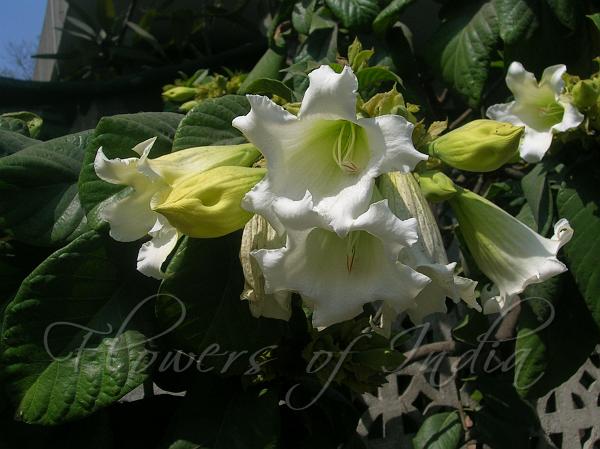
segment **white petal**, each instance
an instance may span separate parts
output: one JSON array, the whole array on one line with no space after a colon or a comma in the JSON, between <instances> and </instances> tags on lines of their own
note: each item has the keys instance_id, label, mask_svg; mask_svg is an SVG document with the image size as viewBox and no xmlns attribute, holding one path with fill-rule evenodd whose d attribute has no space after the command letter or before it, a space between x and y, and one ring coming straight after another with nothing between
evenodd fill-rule
<instances>
[{"instance_id":1,"label":"white petal","mask_svg":"<svg viewBox=\"0 0 600 449\"><path fill-rule=\"evenodd\" d=\"M125 242L134 241L146 236L153 227L157 219L158 214L150 209L150 205L153 194L152 189L144 190L140 193L130 188L118 193L104 202L99 209L99 216L110 224L110 236L117 241Z\"/></svg>"},{"instance_id":2,"label":"white petal","mask_svg":"<svg viewBox=\"0 0 600 449\"><path fill-rule=\"evenodd\" d=\"M140 176L137 170L138 158L130 158L122 159L118 158L112 159L108 159L104 153L102 147L100 147L97 152L94 162L94 168L97 176L104 181L109 183L121 185L132 185L135 179Z\"/></svg>"},{"instance_id":3,"label":"white petal","mask_svg":"<svg viewBox=\"0 0 600 449\"><path fill-rule=\"evenodd\" d=\"M327 218L328 222L339 235L345 235L352 226L355 220L365 209L368 205L372 196L373 189L375 184L374 179L368 176L364 176L356 181L355 184L342 188L337 195L324 198L318 203L317 208L320 214Z\"/></svg>"},{"instance_id":4,"label":"white petal","mask_svg":"<svg viewBox=\"0 0 600 449\"><path fill-rule=\"evenodd\" d=\"M551 240L559 242L558 248L563 246L570 241L573 235L574 231L571 227L569 221L563 218L555 223L554 228L554 233Z\"/></svg>"},{"instance_id":5,"label":"white petal","mask_svg":"<svg viewBox=\"0 0 600 449\"><path fill-rule=\"evenodd\" d=\"M332 68L327 65L322 65L321 67L313 71L309 75L310 84L305 93L298 116L304 118L310 115L317 116L322 118L356 120L356 107L358 82L350 67L345 66L341 73L336 73Z\"/></svg>"},{"instance_id":6,"label":"white petal","mask_svg":"<svg viewBox=\"0 0 600 449\"><path fill-rule=\"evenodd\" d=\"M418 324L422 322L423 318L433 313L446 312L446 297L450 298L456 302L462 300L470 307L480 311L482 310L475 298L475 289L477 282L461 277L453 275L456 263L451 263L446 265L434 263L425 265L421 265L413 268L430 278L431 282L424 288L414 300L414 305L408 311L410 317L414 324Z\"/></svg>"},{"instance_id":7,"label":"white petal","mask_svg":"<svg viewBox=\"0 0 600 449\"><path fill-rule=\"evenodd\" d=\"M577 127L582 123L584 119L584 115L579 112L578 109L569 102L565 101L558 101L563 106L564 110L563 116L561 122L553 126L552 129L558 132L564 132Z\"/></svg>"},{"instance_id":8,"label":"white petal","mask_svg":"<svg viewBox=\"0 0 600 449\"><path fill-rule=\"evenodd\" d=\"M506 84L513 94L517 102L528 102L537 98L537 93L539 88L538 83L533 73L526 71L521 63L517 62L513 62L509 67L506 77Z\"/></svg>"},{"instance_id":9,"label":"white petal","mask_svg":"<svg viewBox=\"0 0 600 449\"><path fill-rule=\"evenodd\" d=\"M245 210L259 214L263 216L275 230L280 235L284 235L285 229L280 220L273 210L273 203L276 198L270 185L270 181L268 175L256 185L246 194L242 200L241 205Z\"/></svg>"},{"instance_id":10,"label":"white petal","mask_svg":"<svg viewBox=\"0 0 600 449\"><path fill-rule=\"evenodd\" d=\"M154 144L157 139L157 137L153 137L151 138L146 140L138 144L134 147L131 149L135 152L142 158L147 158Z\"/></svg>"},{"instance_id":11,"label":"white petal","mask_svg":"<svg viewBox=\"0 0 600 449\"><path fill-rule=\"evenodd\" d=\"M481 312L483 310L478 302L477 303L475 290L477 285L477 282L465 277L458 276L454 276L454 283L459 295L460 299L462 300L471 308Z\"/></svg>"},{"instance_id":12,"label":"white petal","mask_svg":"<svg viewBox=\"0 0 600 449\"><path fill-rule=\"evenodd\" d=\"M368 210L363 214L357 218L350 229L353 230L361 230L369 233L386 243L386 252L390 253L391 260L396 261L400 250L417 242L418 238L417 229L417 222L415 218L405 220L401 220L393 214L389 208L387 199L371 204Z\"/></svg>"},{"instance_id":13,"label":"white petal","mask_svg":"<svg viewBox=\"0 0 600 449\"><path fill-rule=\"evenodd\" d=\"M516 115L515 115L513 110L515 105L515 101L507 103L493 105L488 108L486 112L486 116L490 119L498 121L512 124L516 126L523 126L524 122Z\"/></svg>"},{"instance_id":14,"label":"white petal","mask_svg":"<svg viewBox=\"0 0 600 449\"><path fill-rule=\"evenodd\" d=\"M562 77L566 71L566 66L563 64L558 64L546 68L543 73L540 83L540 86L547 86L551 88L557 96L563 92L564 86L564 82Z\"/></svg>"},{"instance_id":15,"label":"white petal","mask_svg":"<svg viewBox=\"0 0 600 449\"><path fill-rule=\"evenodd\" d=\"M296 128L298 121L296 117L278 105L274 103L267 97L255 95L246 95L252 109L247 115L235 117L231 124L243 133L249 141L255 145L265 157L269 165L277 164L277 159L287 146L294 143L301 134Z\"/></svg>"},{"instance_id":16,"label":"white petal","mask_svg":"<svg viewBox=\"0 0 600 449\"><path fill-rule=\"evenodd\" d=\"M159 216L156 224L151 232L152 239L142 245L138 254L137 265L137 269L144 275L158 279L164 279L164 273L161 268L167 258L176 246L179 236L178 231L168 223L164 217Z\"/></svg>"},{"instance_id":17,"label":"white petal","mask_svg":"<svg viewBox=\"0 0 600 449\"><path fill-rule=\"evenodd\" d=\"M551 130L545 131L537 131L532 128L526 127L519 148L520 155L525 161L533 163L538 162L542 159L552 143L552 139L553 135Z\"/></svg>"},{"instance_id":18,"label":"white petal","mask_svg":"<svg viewBox=\"0 0 600 449\"><path fill-rule=\"evenodd\" d=\"M405 118L397 115L385 115L380 117L359 119L358 124L362 126L366 131L369 137L369 144L374 154L373 157L379 157L379 161L375 161L371 164L376 168L376 175L393 171L399 171L405 173L413 171L417 164L422 161L427 160L428 156L416 150L413 145L412 140L412 136L414 125L406 120ZM372 149L379 146L381 150L376 152Z\"/></svg>"}]
</instances>

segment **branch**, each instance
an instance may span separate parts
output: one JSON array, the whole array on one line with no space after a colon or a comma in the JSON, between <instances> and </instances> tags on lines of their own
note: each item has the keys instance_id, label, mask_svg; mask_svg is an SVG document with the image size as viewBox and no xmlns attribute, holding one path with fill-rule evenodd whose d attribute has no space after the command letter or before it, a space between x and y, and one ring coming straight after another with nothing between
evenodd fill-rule
<instances>
[{"instance_id":1,"label":"branch","mask_svg":"<svg viewBox=\"0 0 600 449\"><path fill-rule=\"evenodd\" d=\"M521 303L519 298L517 298L505 316L500 325L495 335L496 340L501 341L511 339L515 334L515 328L516 328L521 310Z\"/></svg>"},{"instance_id":2,"label":"branch","mask_svg":"<svg viewBox=\"0 0 600 449\"><path fill-rule=\"evenodd\" d=\"M426 357L431 354L439 352L453 353L456 349L456 342L452 340L448 341L443 341L431 343L421 346L403 354L407 359L405 363L418 361Z\"/></svg>"}]
</instances>

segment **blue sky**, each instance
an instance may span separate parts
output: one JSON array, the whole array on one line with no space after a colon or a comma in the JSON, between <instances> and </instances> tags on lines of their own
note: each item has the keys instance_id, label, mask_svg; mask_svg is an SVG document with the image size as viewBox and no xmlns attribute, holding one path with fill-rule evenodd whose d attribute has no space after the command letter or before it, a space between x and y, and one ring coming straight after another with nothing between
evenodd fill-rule
<instances>
[{"instance_id":1,"label":"blue sky","mask_svg":"<svg viewBox=\"0 0 600 449\"><path fill-rule=\"evenodd\" d=\"M0 14L0 41L4 47L4 43L11 40L16 41L23 39L30 40L37 40L41 32L47 1L45 0L4 0L2 7L2 14Z\"/></svg>"},{"instance_id":2,"label":"blue sky","mask_svg":"<svg viewBox=\"0 0 600 449\"><path fill-rule=\"evenodd\" d=\"M6 58L6 43L13 42L17 43L23 40L34 43L36 49L39 37L41 33L47 2L46 0L2 0L2 12L0 15L0 68L3 67L10 69L10 63Z\"/></svg>"}]
</instances>

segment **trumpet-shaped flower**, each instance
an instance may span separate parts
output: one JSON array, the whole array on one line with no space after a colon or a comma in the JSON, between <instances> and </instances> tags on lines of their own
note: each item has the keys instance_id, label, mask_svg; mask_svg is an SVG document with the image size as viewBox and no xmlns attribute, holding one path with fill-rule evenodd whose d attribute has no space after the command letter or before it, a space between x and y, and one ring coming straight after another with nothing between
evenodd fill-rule
<instances>
[{"instance_id":1,"label":"trumpet-shaped flower","mask_svg":"<svg viewBox=\"0 0 600 449\"><path fill-rule=\"evenodd\" d=\"M296 202L285 199L277 199L273 204L275 212L287 230L287 244L281 249L261 249L253 253L265 277L265 293L270 294L285 291L295 291L301 294L305 302L313 308L313 322L315 326L322 327L353 318L362 312L364 304L381 299L391 307L398 310L404 310L429 281L427 277L398 262L398 255L401 249L417 241L416 224L414 219L403 221L394 216L388 208L386 200L374 203L349 226L347 235L340 237L322 215L315 210L309 192L301 201L304 207L298 209Z\"/></svg>"},{"instance_id":2,"label":"trumpet-shaped flower","mask_svg":"<svg viewBox=\"0 0 600 449\"><path fill-rule=\"evenodd\" d=\"M560 248L571 239L573 232L566 219L561 219L555 224L553 237L549 239L543 237L515 218L494 204L470 191L461 188L459 193L450 199L450 203L456 215L465 241L478 267L498 288L499 294L496 299L501 310L508 306L514 296L522 292L528 285L544 281L567 270L566 266L556 258ZM490 310L489 304L485 304L485 309Z\"/></svg>"},{"instance_id":3,"label":"trumpet-shaped flower","mask_svg":"<svg viewBox=\"0 0 600 449\"><path fill-rule=\"evenodd\" d=\"M312 195L315 207L339 235L346 233L355 218L366 210L370 202L375 177L390 170L409 171L428 157L414 150L411 140L413 125L401 116L387 115L371 118L358 118L356 112L357 80L350 68L346 66L339 75L328 66L322 66L309 74L310 82L297 117L286 111L266 97L251 95L247 96L252 109L247 115L234 118L233 123L265 156L269 170L266 177L244 199L244 207L251 211L265 216L278 232L283 232L282 223L274 212L273 205L278 198L294 199L296 207L300 207L306 190Z\"/></svg>"},{"instance_id":4,"label":"trumpet-shaped flower","mask_svg":"<svg viewBox=\"0 0 600 449\"><path fill-rule=\"evenodd\" d=\"M110 224L110 235L116 240L124 242L134 241L150 235L153 239L143 245L138 256L138 270L148 276L160 277L160 267L177 242L180 233L169 223L167 219L152 209L152 204L159 203L162 198L167 197L175 183L189 176L223 165L251 165L261 155L251 144L191 148L152 159L148 157L156 138L152 138L138 144L132 149L139 157L108 159L100 147L93 162L97 177L109 183L128 187L102 203L99 213L101 218Z\"/></svg>"},{"instance_id":5,"label":"trumpet-shaped flower","mask_svg":"<svg viewBox=\"0 0 600 449\"><path fill-rule=\"evenodd\" d=\"M528 162L536 162L542 159L551 144L553 133L562 132L575 128L581 124L584 117L563 93L564 89L564 83L562 77L566 70L565 65L556 65L546 68L539 83L531 72L526 71L520 63L514 62L510 65L506 78L506 82L508 87L514 95L514 101L489 107L486 114L491 119L510 123L517 126L525 126L525 132L520 144L520 156Z\"/></svg>"}]
</instances>

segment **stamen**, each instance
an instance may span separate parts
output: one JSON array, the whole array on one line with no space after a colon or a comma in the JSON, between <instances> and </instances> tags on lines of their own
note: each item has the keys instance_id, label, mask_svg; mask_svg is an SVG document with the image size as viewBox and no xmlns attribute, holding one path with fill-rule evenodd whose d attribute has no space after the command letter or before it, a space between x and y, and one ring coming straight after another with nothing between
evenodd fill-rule
<instances>
[{"instance_id":1,"label":"stamen","mask_svg":"<svg viewBox=\"0 0 600 449\"><path fill-rule=\"evenodd\" d=\"M334 144L333 153L333 157L338 166L345 172L351 174L355 174L359 169L358 165L353 160L356 147L356 138L357 140L355 125L349 122L344 122Z\"/></svg>"},{"instance_id":2,"label":"stamen","mask_svg":"<svg viewBox=\"0 0 600 449\"><path fill-rule=\"evenodd\" d=\"M356 250L359 240L360 235L360 231L354 231L350 232L347 238L346 261L346 266L348 273L351 273L354 265L356 254Z\"/></svg>"}]
</instances>

